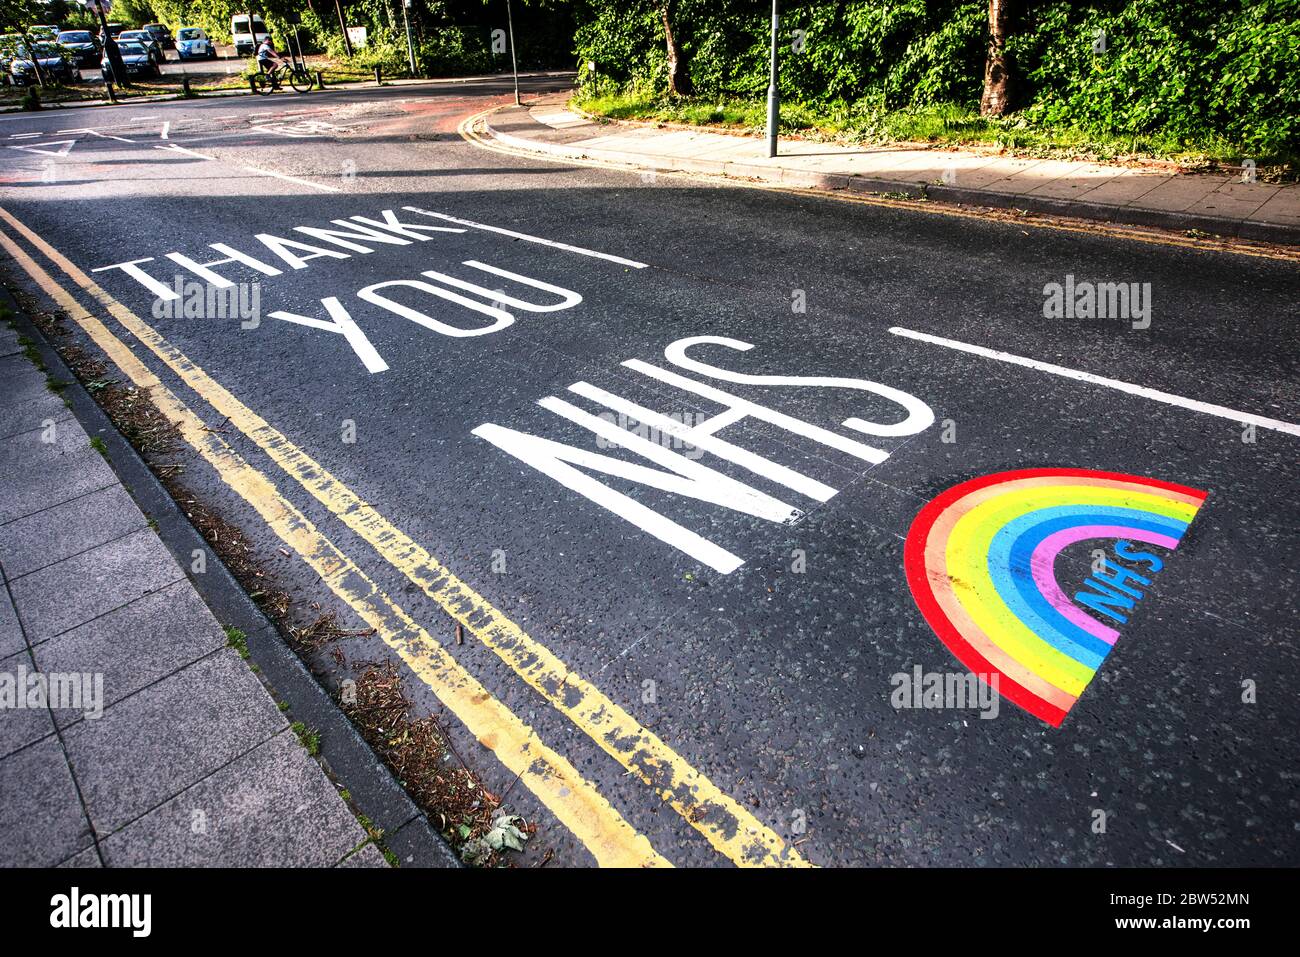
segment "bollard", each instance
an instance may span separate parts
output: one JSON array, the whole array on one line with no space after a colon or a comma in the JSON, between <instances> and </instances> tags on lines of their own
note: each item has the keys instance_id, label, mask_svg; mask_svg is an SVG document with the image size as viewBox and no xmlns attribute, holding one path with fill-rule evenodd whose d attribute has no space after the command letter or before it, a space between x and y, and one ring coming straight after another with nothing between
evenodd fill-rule
<instances>
[{"instance_id":1,"label":"bollard","mask_svg":"<svg viewBox=\"0 0 1300 957\"><path fill-rule=\"evenodd\" d=\"M188 75L183 75L182 80L182 96L185 98L190 98L194 96L190 87L190 81Z\"/></svg>"},{"instance_id":2,"label":"bollard","mask_svg":"<svg viewBox=\"0 0 1300 957\"><path fill-rule=\"evenodd\" d=\"M320 90L324 90L325 88L323 77L323 72L319 70L316 73L317 85Z\"/></svg>"},{"instance_id":3,"label":"bollard","mask_svg":"<svg viewBox=\"0 0 1300 957\"><path fill-rule=\"evenodd\" d=\"M114 104L118 103L116 97L112 81L106 81L107 97L110 103Z\"/></svg>"},{"instance_id":4,"label":"bollard","mask_svg":"<svg viewBox=\"0 0 1300 957\"><path fill-rule=\"evenodd\" d=\"M375 66L374 71L375 81L377 86L382 86L381 68L380 66Z\"/></svg>"},{"instance_id":5,"label":"bollard","mask_svg":"<svg viewBox=\"0 0 1300 957\"><path fill-rule=\"evenodd\" d=\"M254 83L253 75L248 77L248 84L251 92L255 94L257 93L257 89Z\"/></svg>"}]
</instances>

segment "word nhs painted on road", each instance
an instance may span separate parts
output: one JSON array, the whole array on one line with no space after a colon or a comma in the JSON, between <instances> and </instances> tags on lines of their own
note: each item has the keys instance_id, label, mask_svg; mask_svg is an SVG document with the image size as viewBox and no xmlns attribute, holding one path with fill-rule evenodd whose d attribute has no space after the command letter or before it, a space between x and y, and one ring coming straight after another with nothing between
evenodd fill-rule
<instances>
[{"instance_id":1,"label":"word nhs painted on road","mask_svg":"<svg viewBox=\"0 0 1300 957\"><path fill-rule=\"evenodd\" d=\"M542 408L594 434L599 441L621 447L654 464L657 468L487 422L472 430L474 434L656 538L725 575L737 569L744 561L723 547L589 474L596 473L720 507L778 524L793 524L805 514L802 508L720 472L698 460L614 423L607 414L595 414L563 398L549 396L537 401ZM724 430L752 418L875 466L887 460L888 451L766 406L675 371L632 358L620 365L660 384L722 406L723 411L688 425L682 418L660 413L581 380L568 386L569 393L642 424L815 503L825 503L839 491L816 479L763 457L718 435ZM931 408L915 396L892 387L857 378L744 374L706 363L688 354L693 347L714 346L743 352L754 348L750 343L719 336L697 336L674 341L663 352L671 366L711 379L745 385L847 389L871 393L897 405L904 411L902 420L887 424L850 416L841 427L868 437L895 438L917 434L935 422Z\"/></svg>"},{"instance_id":2,"label":"word nhs painted on road","mask_svg":"<svg viewBox=\"0 0 1300 957\"><path fill-rule=\"evenodd\" d=\"M1092 575L1085 580L1083 589L1074 594L1075 602L1122 624L1127 622L1127 615L1144 596L1144 589L1152 586L1153 580L1140 572L1112 561L1103 554L1094 565ZM1161 571L1164 562L1151 552L1139 551L1128 541L1120 540L1113 545L1116 557L1127 563L1146 566L1144 570L1152 574Z\"/></svg>"}]
</instances>

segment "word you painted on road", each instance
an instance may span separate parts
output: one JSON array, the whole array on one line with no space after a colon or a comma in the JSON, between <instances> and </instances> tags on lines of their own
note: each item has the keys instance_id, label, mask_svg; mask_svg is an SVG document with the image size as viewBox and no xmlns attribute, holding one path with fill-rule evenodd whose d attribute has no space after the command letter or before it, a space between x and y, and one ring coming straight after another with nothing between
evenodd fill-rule
<instances>
[{"instance_id":1,"label":"word you painted on road","mask_svg":"<svg viewBox=\"0 0 1300 957\"><path fill-rule=\"evenodd\" d=\"M1134 584L1148 585L1164 563L1155 554L1137 549L1133 542L1174 550L1207 496L1203 491L1148 478L1100 471L1050 468L1002 472L962 483L937 496L916 516L905 543L905 567L910 589L926 621L957 659L976 675L997 674L999 694L1053 726L1058 728L1116 643L1120 633L1087 612L1100 611L1120 624L1143 593ZM1072 544L1111 539L1117 559L1143 568L1140 572L1105 558L1069 597L1056 576L1056 558Z\"/></svg>"},{"instance_id":2,"label":"word you painted on road","mask_svg":"<svg viewBox=\"0 0 1300 957\"><path fill-rule=\"evenodd\" d=\"M542 408L592 433L601 441L629 450L658 468L487 422L472 433L645 532L725 575L744 564L739 556L619 490L596 479L591 472L717 506L774 523L792 524L804 515L803 509L708 466L695 455L686 455L612 421L610 412L638 422L818 504L830 500L839 490L721 437L719 433L748 419L757 420L875 466L890 457L886 450L745 398L694 377L633 358L621 365L660 384L722 406L722 411L689 424L582 381L568 385L568 392L609 411L598 415L554 395L537 401ZM704 378L738 384L783 387L847 389L873 394L897 405L904 414L898 422L882 423L849 416L840 426L863 436L894 438L916 435L935 422L931 407L913 395L879 383L857 378L744 374L709 364L689 354L692 348L712 346L743 352L754 348L750 343L719 336L695 336L674 341L663 351L669 365Z\"/></svg>"}]
</instances>

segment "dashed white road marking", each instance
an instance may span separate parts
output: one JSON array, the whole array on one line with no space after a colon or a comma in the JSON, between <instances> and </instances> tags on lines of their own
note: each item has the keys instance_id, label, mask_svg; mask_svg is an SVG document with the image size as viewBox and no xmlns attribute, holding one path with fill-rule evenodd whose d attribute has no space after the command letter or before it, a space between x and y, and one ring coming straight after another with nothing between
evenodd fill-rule
<instances>
[{"instance_id":1,"label":"dashed white road marking","mask_svg":"<svg viewBox=\"0 0 1300 957\"><path fill-rule=\"evenodd\" d=\"M208 155L199 153L193 150L175 144L171 144L166 146L154 146L155 149L185 153L205 160L213 161L217 158Z\"/></svg>"},{"instance_id":2,"label":"dashed white road marking","mask_svg":"<svg viewBox=\"0 0 1300 957\"><path fill-rule=\"evenodd\" d=\"M503 234L511 237L613 262L635 268L647 268L648 264L588 249L546 239L507 229L458 218L445 214L430 211L414 206L404 206L405 210L447 221L472 228Z\"/></svg>"},{"instance_id":3,"label":"dashed white road marking","mask_svg":"<svg viewBox=\"0 0 1300 957\"><path fill-rule=\"evenodd\" d=\"M888 332L907 338L1079 381L1112 389L1151 400L1247 425L1253 425L1300 437L1300 425L1237 410L1098 375L971 344L898 327L891 327Z\"/></svg>"},{"instance_id":4,"label":"dashed white road marking","mask_svg":"<svg viewBox=\"0 0 1300 957\"><path fill-rule=\"evenodd\" d=\"M285 174L250 166L243 166L244 170L264 175L329 192L341 192L340 188L317 183Z\"/></svg>"},{"instance_id":5,"label":"dashed white road marking","mask_svg":"<svg viewBox=\"0 0 1300 957\"><path fill-rule=\"evenodd\" d=\"M171 124L171 121L164 121L161 130L160 139L167 140L169 137L169 132Z\"/></svg>"}]
</instances>

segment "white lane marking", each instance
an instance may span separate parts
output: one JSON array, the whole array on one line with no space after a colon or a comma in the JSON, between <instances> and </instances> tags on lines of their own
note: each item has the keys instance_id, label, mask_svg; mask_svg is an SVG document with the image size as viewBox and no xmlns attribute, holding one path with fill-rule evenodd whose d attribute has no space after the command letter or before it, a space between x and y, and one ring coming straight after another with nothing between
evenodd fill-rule
<instances>
[{"instance_id":1,"label":"white lane marking","mask_svg":"<svg viewBox=\"0 0 1300 957\"><path fill-rule=\"evenodd\" d=\"M51 156L66 156L73 147L75 140L69 140L34 143L23 145L11 145L7 148ZM57 149L48 149L44 147L60 147Z\"/></svg>"},{"instance_id":2,"label":"white lane marking","mask_svg":"<svg viewBox=\"0 0 1300 957\"><path fill-rule=\"evenodd\" d=\"M170 121L164 121L160 135L160 139L167 140L169 137L169 131L171 123Z\"/></svg>"},{"instance_id":3,"label":"white lane marking","mask_svg":"<svg viewBox=\"0 0 1300 957\"><path fill-rule=\"evenodd\" d=\"M1142 386L975 345L898 327L891 327L888 332L904 337L1080 381L1194 411L1227 419L1242 424L1254 425L1300 437L1300 425L1220 406Z\"/></svg>"},{"instance_id":4,"label":"white lane marking","mask_svg":"<svg viewBox=\"0 0 1300 957\"><path fill-rule=\"evenodd\" d=\"M175 144L164 146L155 146L154 149L184 153L190 155L206 160L215 161L215 157L200 153Z\"/></svg>"},{"instance_id":5,"label":"white lane marking","mask_svg":"<svg viewBox=\"0 0 1300 957\"><path fill-rule=\"evenodd\" d=\"M322 191L335 192L341 192L340 188L317 183L280 173L250 166L243 166L244 170L311 187Z\"/></svg>"},{"instance_id":6,"label":"white lane marking","mask_svg":"<svg viewBox=\"0 0 1300 957\"><path fill-rule=\"evenodd\" d=\"M42 135L40 132L25 132L23 133L10 134L10 138L15 139L30 138ZM67 131L59 131L62 132L69 132Z\"/></svg>"},{"instance_id":7,"label":"white lane marking","mask_svg":"<svg viewBox=\"0 0 1300 957\"><path fill-rule=\"evenodd\" d=\"M88 129L86 132L94 136L101 138L106 138L128 143L135 144L137 141L109 134L102 133L92 129Z\"/></svg>"},{"instance_id":8,"label":"white lane marking","mask_svg":"<svg viewBox=\"0 0 1300 957\"><path fill-rule=\"evenodd\" d=\"M241 166L243 170L267 176L329 192L340 192L340 188L317 183L280 173L251 166ZM195 156L205 160L216 161L215 157L200 153L174 144L166 146L155 146L156 149L180 152Z\"/></svg>"},{"instance_id":9,"label":"white lane marking","mask_svg":"<svg viewBox=\"0 0 1300 957\"><path fill-rule=\"evenodd\" d=\"M554 241L511 230L462 219L445 214L430 211L414 206L404 206L405 210L474 228L497 233L515 238L613 262L635 268L647 268L648 264L588 249Z\"/></svg>"}]
</instances>

